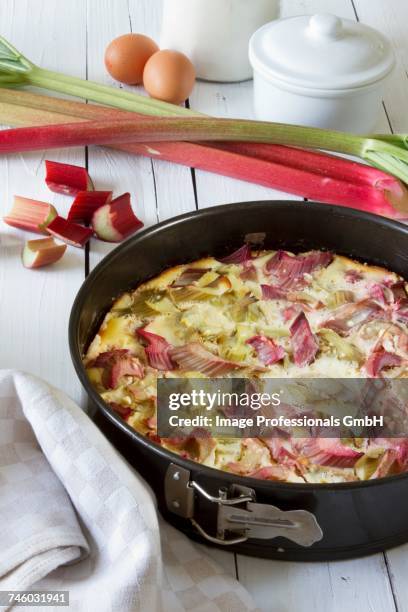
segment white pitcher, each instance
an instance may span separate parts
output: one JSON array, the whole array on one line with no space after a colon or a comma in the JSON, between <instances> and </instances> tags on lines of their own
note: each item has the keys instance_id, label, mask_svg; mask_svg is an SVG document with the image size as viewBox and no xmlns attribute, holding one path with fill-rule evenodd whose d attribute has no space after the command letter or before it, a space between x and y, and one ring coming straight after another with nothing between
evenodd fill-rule
<instances>
[{"instance_id":1,"label":"white pitcher","mask_svg":"<svg viewBox=\"0 0 408 612\"><path fill-rule=\"evenodd\" d=\"M197 77L207 80L230 82L246 80L252 78L252 71L248 58L248 45L251 35L262 25L278 17L279 11L279 0L164 0L162 28L160 45L162 49L174 49L182 52L188 56L195 66Z\"/></svg>"}]
</instances>

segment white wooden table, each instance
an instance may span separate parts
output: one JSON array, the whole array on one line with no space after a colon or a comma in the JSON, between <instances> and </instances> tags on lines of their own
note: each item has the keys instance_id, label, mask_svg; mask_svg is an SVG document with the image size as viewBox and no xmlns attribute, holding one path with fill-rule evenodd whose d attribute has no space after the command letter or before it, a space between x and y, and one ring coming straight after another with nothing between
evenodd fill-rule
<instances>
[{"instance_id":1,"label":"white wooden table","mask_svg":"<svg viewBox=\"0 0 408 612\"><path fill-rule=\"evenodd\" d=\"M88 254L72 247L60 263L44 271L26 271L20 263L20 251L25 235L0 223L0 367L20 368L34 373L63 389L77 401L86 403L70 360L67 341L67 323L73 299L86 274L111 249L109 245L92 240ZM0 214L4 214L9 210L14 194L52 201L63 215L69 206L68 198L50 193L44 185L44 157L82 165L87 164L98 189L114 189L117 194L130 190L137 214L149 225L184 212L221 203L278 198L283 194L268 189L162 162L128 156L108 149L80 149L0 157ZM391 551L359 560L329 563L303 564L261 560L208 549L209 553L248 588L262 610L270 612L325 612L344 611L357 612L408 611L408 544ZM103 66L104 49L111 39L128 31L142 32L157 38L160 24L161 0L0 0L0 33L26 53L29 58L47 68L102 82L112 83ZM379 130L408 132L408 0L282 0L282 11L285 16L323 11L366 22L384 32L392 41L398 57L398 67L386 94ZM212 115L251 117L251 82L229 85L198 82L190 99L191 107ZM383 521L392 521L392 516L386 516Z\"/></svg>"}]
</instances>

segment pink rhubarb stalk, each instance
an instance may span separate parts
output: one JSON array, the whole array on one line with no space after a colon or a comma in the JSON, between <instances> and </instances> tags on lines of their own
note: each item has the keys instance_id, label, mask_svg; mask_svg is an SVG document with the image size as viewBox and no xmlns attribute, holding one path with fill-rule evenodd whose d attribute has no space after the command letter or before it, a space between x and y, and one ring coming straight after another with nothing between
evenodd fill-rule
<instances>
[{"instance_id":1,"label":"pink rhubarb stalk","mask_svg":"<svg viewBox=\"0 0 408 612\"><path fill-rule=\"evenodd\" d=\"M47 203L19 196L15 196L13 206L8 215L3 218L4 222L13 227L32 232L47 235L47 227L57 216L57 211L53 206Z\"/></svg>"},{"instance_id":2,"label":"pink rhubarb stalk","mask_svg":"<svg viewBox=\"0 0 408 612\"><path fill-rule=\"evenodd\" d=\"M328 154L313 152L314 164L308 166L303 163L304 150L265 144L252 145L252 143L245 144L245 153L241 151L241 143L230 143L221 149L209 144L182 142L162 142L149 144L136 143L117 145L114 148L135 154L171 162L257 184L305 198L357 209L392 218L401 219L408 219L408 190L401 181L375 168ZM275 161L248 154L255 145L257 151L279 149L279 157L274 155ZM333 164L340 162L337 173L333 173ZM298 157L298 166L294 165L294 156ZM290 163L285 156L289 151ZM359 171L353 175L354 170Z\"/></svg>"},{"instance_id":3,"label":"pink rhubarb stalk","mask_svg":"<svg viewBox=\"0 0 408 612\"><path fill-rule=\"evenodd\" d=\"M86 223L90 223L94 212L99 208L109 203L112 198L112 191L82 191L78 192L68 213L67 219L70 221L82 221Z\"/></svg>"},{"instance_id":4,"label":"pink rhubarb stalk","mask_svg":"<svg viewBox=\"0 0 408 612\"><path fill-rule=\"evenodd\" d=\"M133 212L129 193L125 193L113 200L109 203L97 209L93 215L92 220L92 228L99 239L109 242L119 242L132 234L143 226L143 222L139 220Z\"/></svg>"},{"instance_id":5,"label":"pink rhubarb stalk","mask_svg":"<svg viewBox=\"0 0 408 612\"><path fill-rule=\"evenodd\" d=\"M89 240L93 233L91 229L82 226L71 222L59 216L58 216L47 226L47 232L66 243L79 248L83 247Z\"/></svg>"},{"instance_id":6,"label":"pink rhubarb stalk","mask_svg":"<svg viewBox=\"0 0 408 612\"><path fill-rule=\"evenodd\" d=\"M93 190L93 183L87 172L86 168L73 165L47 160L45 161L46 169L46 183L51 191L67 195L76 195L79 191Z\"/></svg>"},{"instance_id":7,"label":"pink rhubarb stalk","mask_svg":"<svg viewBox=\"0 0 408 612\"><path fill-rule=\"evenodd\" d=\"M172 162L258 184L311 199L319 200L334 204L351 207L395 218L406 218L408 214L408 190L398 179L376 168L331 155L272 144L233 142L221 143L163 142L114 144L113 148L140 155ZM139 114L90 104L85 104L22 91L1 89L0 94L0 108L4 123L12 125L35 125L48 124L59 125L68 122L84 123L88 120L104 120L107 124L116 119L145 117Z\"/></svg>"},{"instance_id":8,"label":"pink rhubarb stalk","mask_svg":"<svg viewBox=\"0 0 408 612\"><path fill-rule=\"evenodd\" d=\"M61 259L65 252L68 245L64 244L60 245L55 242L53 238L43 238L45 239L31 240L26 242L22 254L22 259L24 267L31 269L43 267L54 263Z\"/></svg>"}]
</instances>

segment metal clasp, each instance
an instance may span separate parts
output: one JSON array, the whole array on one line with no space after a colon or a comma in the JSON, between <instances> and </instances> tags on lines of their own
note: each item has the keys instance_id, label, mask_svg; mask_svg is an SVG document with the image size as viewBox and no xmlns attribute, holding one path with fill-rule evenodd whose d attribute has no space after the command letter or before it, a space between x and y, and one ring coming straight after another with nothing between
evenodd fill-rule
<instances>
[{"instance_id":1,"label":"metal clasp","mask_svg":"<svg viewBox=\"0 0 408 612\"><path fill-rule=\"evenodd\" d=\"M218 496L213 496L195 481L190 480L190 471L170 463L165 478L165 496L168 509L179 516L189 519L192 524L203 537L214 544L226 546L241 543L251 538L256 539L271 539L277 537L283 537L293 541L300 545L307 547L322 539L323 533L314 515L308 511L300 510L283 511L273 505L256 503L256 495L253 489L237 485L232 485L229 490L220 488ZM212 536L204 530L194 518L195 504L197 495L202 497L211 503L218 504L216 535Z\"/></svg>"}]
</instances>

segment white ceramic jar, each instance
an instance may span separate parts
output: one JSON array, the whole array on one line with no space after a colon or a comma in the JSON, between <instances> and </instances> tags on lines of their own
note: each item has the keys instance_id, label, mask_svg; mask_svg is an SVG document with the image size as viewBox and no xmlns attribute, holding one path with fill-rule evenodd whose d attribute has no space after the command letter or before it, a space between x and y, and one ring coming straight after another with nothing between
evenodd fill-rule
<instances>
[{"instance_id":1,"label":"white ceramic jar","mask_svg":"<svg viewBox=\"0 0 408 612\"><path fill-rule=\"evenodd\" d=\"M328 14L318 14L313 16L301 16L279 20L261 27L251 38L249 46L249 58L254 71L254 109L258 119L362 133L374 130L379 114L385 83L395 64L394 54L388 40L377 31L365 25Z\"/></svg>"},{"instance_id":2,"label":"white ceramic jar","mask_svg":"<svg viewBox=\"0 0 408 612\"><path fill-rule=\"evenodd\" d=\"M198 78L209 80L228 82L240 81L252 78L252 71L248 58L248 45L251 35L262 25L278 17L279 11L279 0L164 0L162 28L160 44L162 49L167 48L180 51L187 55L194 64Z\"/></svg>"}]
</instances>

